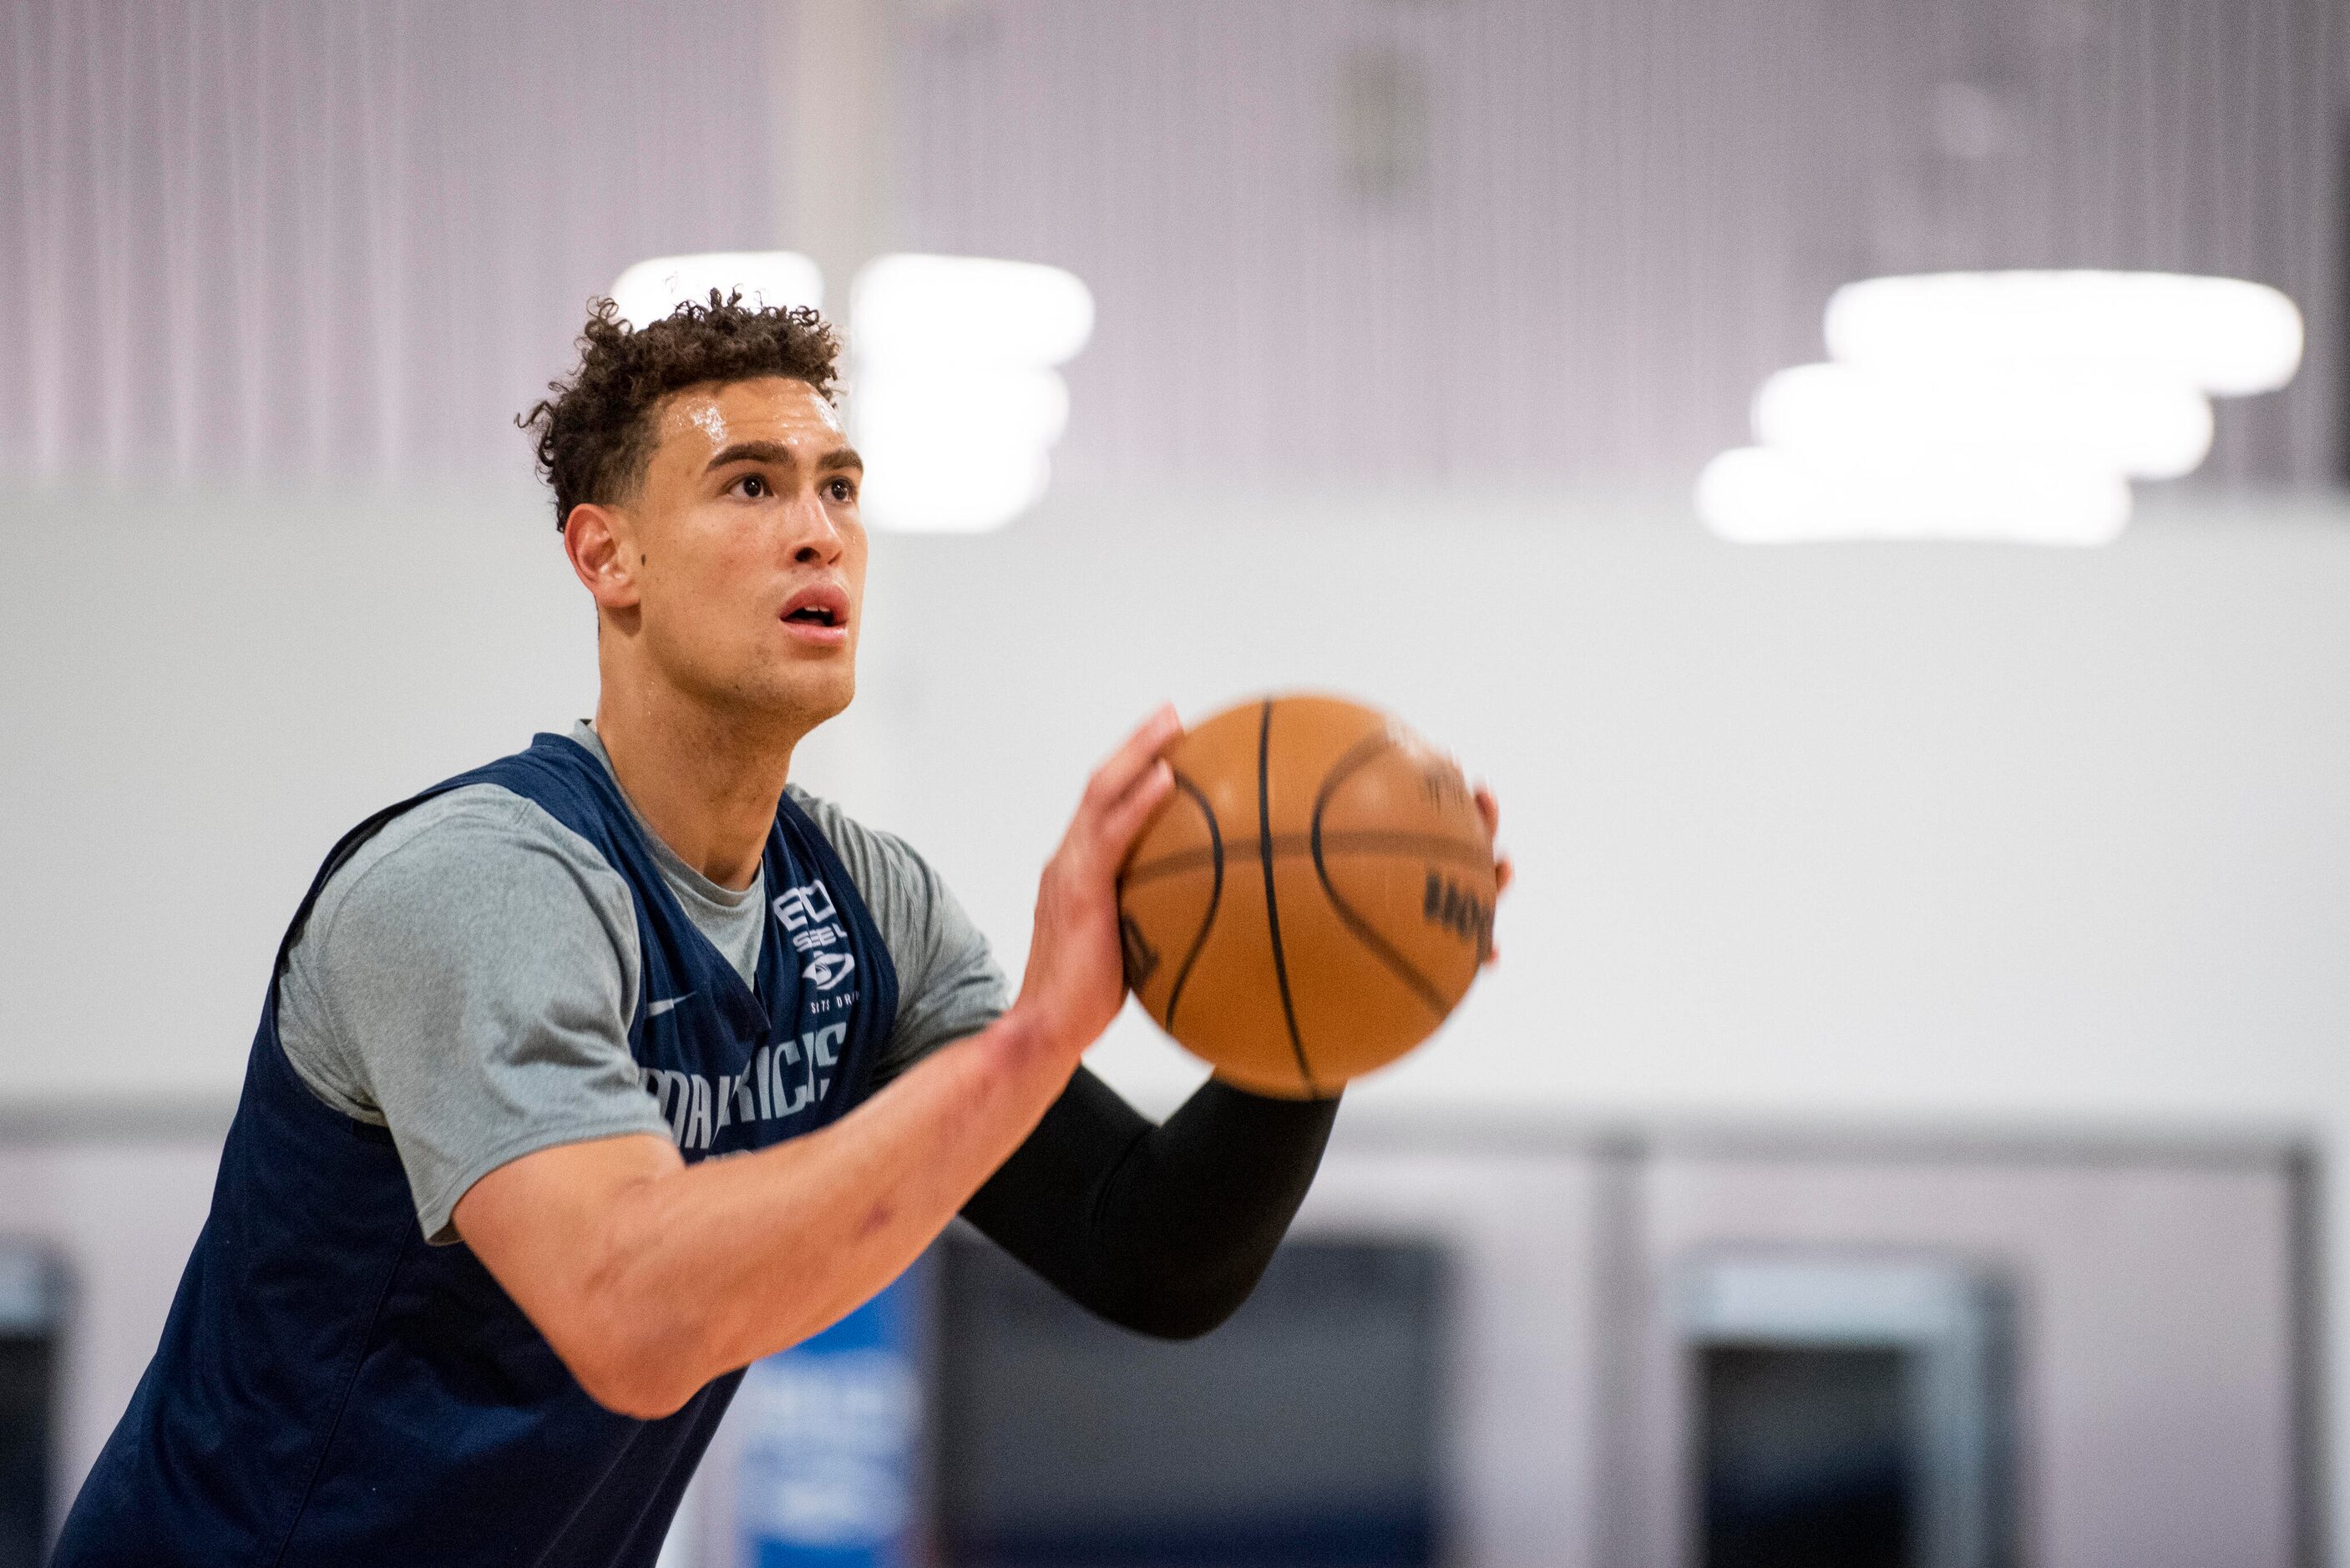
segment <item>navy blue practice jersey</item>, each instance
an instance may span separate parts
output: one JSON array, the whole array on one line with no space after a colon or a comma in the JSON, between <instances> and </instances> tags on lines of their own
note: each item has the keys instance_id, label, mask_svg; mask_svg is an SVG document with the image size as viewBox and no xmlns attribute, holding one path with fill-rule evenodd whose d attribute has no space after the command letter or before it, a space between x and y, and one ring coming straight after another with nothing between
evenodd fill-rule
<instances>
[{"instance_id":1,"label":"navy blue practice jersey","mask_svg":"<svg viewBox=\"0 0 2350 1568\"><path fill-rule=\"evenodd\" d=\"M597 1406L466 1246L427 1244L390 1133L329 1108L302 1083L279 1048L274 975L204 1228L185 1270L158 1351L64 1525L56 1568L122 1564L541 1565L545 1568L633 1568L652 1564L682 1491L741 1376L720 1377L668 1418L640 1422ZM324 882L358 846L399 814L446 790L489 782L529 799L593 846L626 880L634 899L644 981L628 1040L687 1160L783 1141L834 1121L868 1095L897 1010L897 975L859 891L817 826L786 796L762 860L775 917L765 922L754 986L748 985L680 909L627 803L603 764L572 739L541 733L529 747L369 817L337 846L310 888L278 951L278 976Z\"/></svg>"}]
</instances>

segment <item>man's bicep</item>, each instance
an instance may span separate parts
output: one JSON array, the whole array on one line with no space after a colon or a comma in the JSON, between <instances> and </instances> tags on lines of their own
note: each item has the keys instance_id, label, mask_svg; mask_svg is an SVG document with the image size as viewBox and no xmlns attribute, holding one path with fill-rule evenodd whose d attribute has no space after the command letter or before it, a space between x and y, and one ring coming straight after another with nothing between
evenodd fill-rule
<instances>
[{"instance_id":1,"label":"man's bicep","mask_svg":"<svg viewBox=\"0 0 2350 1568\"><path fill-rule=\"evenodd\" d=\"M327 974L341 1018L402 1159L427 1237L448 1241L453 1206L484 1176L542 1148L665 1129L628 1046L626 1020L634 1002L635 930L625 885L590 852L555 837L562 831L518 800L509 819L489 812L445 822L372 866L338 910Z\"/></svg>"}]
</instances>

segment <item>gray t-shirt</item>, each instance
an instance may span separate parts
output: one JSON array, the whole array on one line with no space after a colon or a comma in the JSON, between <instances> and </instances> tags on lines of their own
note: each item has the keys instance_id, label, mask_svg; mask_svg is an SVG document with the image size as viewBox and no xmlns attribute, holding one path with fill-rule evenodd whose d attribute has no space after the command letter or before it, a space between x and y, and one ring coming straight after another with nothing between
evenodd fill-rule
<instances>
[{"instance_id":1,"label":"gray t-shirt","mask_svg":"<svg viewBox=\"0 0 2350 1568\"><path fill-rule=\"evenodd\" d=\"M279 1039L295 1071L329 1106L391 1131L426 1237L452 1242L451 1214L463 1193L489 1171L542 1147L629 1133L672 1134L640 1078L626 1036L638 1005L641 964L632 897L622 877L588 843L533 803L496 784L473 784L434 798L392 820L329 877L292 953L279 995ZM795 785L790 792L840 857L874 918L899 978L899 1005L878 1072L884 1081L941 1045L985 1027L1005 1008L1005 982L982 936L930 866L899 838L866 827ZM715 884L682 861L639 819L666 881L691 920L748 981L754 975L763 931L764 875L739 892ZM610 767L598 738L584 722L570 735Z\"/></svg>"}]
</instances>

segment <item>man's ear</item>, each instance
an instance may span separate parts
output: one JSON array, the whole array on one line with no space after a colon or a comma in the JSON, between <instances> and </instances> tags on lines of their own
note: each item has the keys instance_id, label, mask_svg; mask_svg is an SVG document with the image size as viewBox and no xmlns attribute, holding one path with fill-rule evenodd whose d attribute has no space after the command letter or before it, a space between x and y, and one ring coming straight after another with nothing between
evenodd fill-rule
<instances>
[{"instance_id":1,"label":"man's ear","mask_svg":"<svg viewBox=\"0 0 2350 1568\"><path fill-rule=\"evenodd\" d=\"M577 576L603 610L617 611L636 607L640 597L635 573L637 556L626 547L632 522L622 510L590 502L571 508L563 533L566 552Z\"/></svg>"}]
</instances>

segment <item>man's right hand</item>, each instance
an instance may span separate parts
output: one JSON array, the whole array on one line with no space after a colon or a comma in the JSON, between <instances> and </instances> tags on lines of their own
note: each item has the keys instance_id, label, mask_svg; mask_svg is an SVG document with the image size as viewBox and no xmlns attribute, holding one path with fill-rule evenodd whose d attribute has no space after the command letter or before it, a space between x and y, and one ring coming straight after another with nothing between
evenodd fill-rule
<instances>
[{"instance_id":1,"label":"man's right hand","mask_svg":"<svg viewBox=\"0 0 2350 1568\"><path fill-rule=\"evenodd\" d=\"M1070 1065L1108 1027L1122 1003L1126 989L1117 898L1117 874L1141 829L1172 786L1172 771L1159 755L1183 731L1171 705L1154 713L1093 774L1064 838L1040 877L1033 938L1020 992L1010 1014L1067 1056Z\"/></svg>"}]
</instances>

